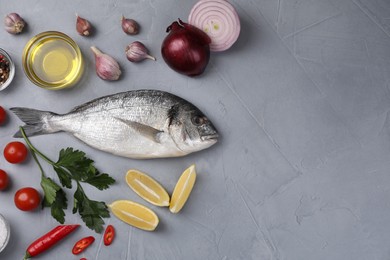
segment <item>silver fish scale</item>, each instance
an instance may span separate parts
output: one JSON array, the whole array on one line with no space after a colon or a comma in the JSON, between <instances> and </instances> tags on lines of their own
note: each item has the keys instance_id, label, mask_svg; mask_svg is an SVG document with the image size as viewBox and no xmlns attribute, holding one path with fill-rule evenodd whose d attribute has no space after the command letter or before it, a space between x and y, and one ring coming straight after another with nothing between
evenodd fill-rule
<instances>
[{"instance_id":1,"label":"silver fish scale","mask_svg":"<svg viewBox=\"0 0 390 260\"><path fill-rule=\"evenodd\" d=\"M127 108L136 106L140 107L151 106L157 106L163 108L167 110L175 104L180 104L184 105L188 102L179 97L166 92L164 92L153 90L138 90L136 91L132 91L119 93L114 95L107 96L95 99L82 105L76 107L70 112L77 112L90 110L95 111L99 111L103 108L107 110L120 108Z\"/></svg>"},{"instance_id":2,"label":"silver fish scale","mask_svg":"<svg viewBox=\"0 0 390 260\"><path fill-rule=\"evenodd\" d=\"M12 108L12 111L26 123L25 129L29 135L35 135L53 133L60 131L68 132L94 148L122 156L133 158L149 158L182 156L192 152L204 149L216 143L218 135L212 124L205 119L206 125L193 125L192 116L204 116L195 106L183 99L167 92L155 90L137 90L101 97L76 107L67 114L61 114L25 108Z\"/></svg>"},{"instance_id":3,"label":"silver fish scale","mask_svg":"<svg viewBox=\"0 0 390 260\"><path fill-rule=\"evenodd\" d=\"M192 106L186 101L174 95L164 92L152 90L136 90L138 91L124 92L109 96L107 96L93 100L83 105L77 107L67 114L70 116L80 113L84 116L88 114L105 111L110 113L113 116L125 120L131 120L146 124L155 128L162 130L162 129L167 118L167 114L170 108L175 105L184 106ZM193 110L197 108L193 106ZM123 112L124 109L126 113Z\"/></svg>"}]
</instances>

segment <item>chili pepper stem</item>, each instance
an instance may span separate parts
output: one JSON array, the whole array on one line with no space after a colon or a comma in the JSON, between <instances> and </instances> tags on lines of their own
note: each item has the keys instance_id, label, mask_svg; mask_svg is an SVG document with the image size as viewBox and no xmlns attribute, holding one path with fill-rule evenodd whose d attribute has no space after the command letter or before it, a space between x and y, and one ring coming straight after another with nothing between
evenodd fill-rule
<instances>
[{"instance_id":1,"label":"chili pepper stem","mask_svg":"<svg viewBox=\"0 0 390 260\"><path fill-rule=\"evenodd\" d=\"M30 258L31 257L29 253L27 251L23 259L24 260L26 260Z\"/></svg>"}]
</instances>

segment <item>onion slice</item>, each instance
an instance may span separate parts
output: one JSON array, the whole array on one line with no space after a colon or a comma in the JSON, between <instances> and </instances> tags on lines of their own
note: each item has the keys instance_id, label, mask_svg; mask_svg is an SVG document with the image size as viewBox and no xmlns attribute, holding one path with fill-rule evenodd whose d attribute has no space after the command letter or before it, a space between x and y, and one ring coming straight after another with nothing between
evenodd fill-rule
<instances>
[{"instance_id":1,"label":"onion slice","mask_svg":"<svg viewBox=\"0 0 390 260\"><path fill-rule=\"evenodd\" d=\"M226 0L199 0L193 7L190 12L189 19L189 24L190 24L204 31L211 38L210 51L219 52L229 49L236 41L240 33L240 22L239 17L234 7Z\"/></svg>"}]
</instances>

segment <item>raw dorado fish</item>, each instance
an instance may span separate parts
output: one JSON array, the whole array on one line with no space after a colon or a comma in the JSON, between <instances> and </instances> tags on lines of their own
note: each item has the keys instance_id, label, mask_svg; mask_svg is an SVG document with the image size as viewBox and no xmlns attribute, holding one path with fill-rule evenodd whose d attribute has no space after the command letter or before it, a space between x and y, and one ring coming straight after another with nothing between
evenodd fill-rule
<instances>
[{"instance_id":1,"label":"raw dorado fish","mask_svg":"<svg viewBox=\"0 0 390 260\"><path fill-rule=\"evenodd\" d=\"M135 90L102 97L76 107L67 114L56 114L52 112L16 107L10 109L27 125L23 127L27 136L47 134L63 131L70 133L87 144L97 149L121 156L139 159L183 156L187 154L208 148L217 142L218 134L214 126L199 109L184 99L169 93L157 90ZM15 137L22 137L20 131L15 134Z\"/></svg>"}]
</instances>

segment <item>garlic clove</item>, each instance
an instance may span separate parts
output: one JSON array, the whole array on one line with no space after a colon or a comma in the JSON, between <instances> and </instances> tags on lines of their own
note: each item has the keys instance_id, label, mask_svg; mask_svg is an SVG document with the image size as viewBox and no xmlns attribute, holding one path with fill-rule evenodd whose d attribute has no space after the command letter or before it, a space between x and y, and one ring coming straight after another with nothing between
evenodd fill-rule
<instances>
[{"instance_id":1,"label":"garlic clove","mask_svg":"<svg viewBox=\"0 0 390 260\"><path fill-rule=\"evenodd\" d=\"M148 50L143 43L139 42L140 41L135 41L127 46L125 50L126 55L128 60L132 62L139 62L146 59L156 60L156 58L150 55L149 56Z\"/></svg>"},{"instance_id":2,"label":"garlic clove","mask_svg":"<svg viewBox=\"0 0 390 260\"><path fill-rule=\"evenodd\" d=\"M135 20L126 18L122 15L121 22L122 30L127 34L131 35L135 35L139 33L139 25Z\"/></svg>"},{"instance_id":3,"label":"garlic clove","mask_svg":"<svg viewBox=\"0 0 390 260\"><path fill-rule=\"evenodd\" d=\"M105 80L113 81L118 80L121 74L121 70L119 65L117 61L109 55L105 54L99 50L99 49L92 45L91 49L94 54L95 58L96 70L97 75L102 79Z\"/></svg>"},{"instance_id":4,"label":"garlic clove","mask_svg":"<svg viewBox=\"0 0 390 260\"><path fill-rule=\"evenodd\" d=\"M76 20L76 30L80 35L84 36L88 36L91 34L92 30L92 26L89 21L81 17L77 14L76 15L77 19Z\"/></svg>"},{"instance_id":5,"label":"garlic clove","mask_svg":"<svg viewBox=\"0 0 390 260\"><path fill-rule=\"evenodd\" d=\"M22 32L26 24L22 17L20 17L20 15L16 13L11 13L7 15L4 20L5 30L9 33L14 34L18 34Z\"/></svg>"}]
</instances>

